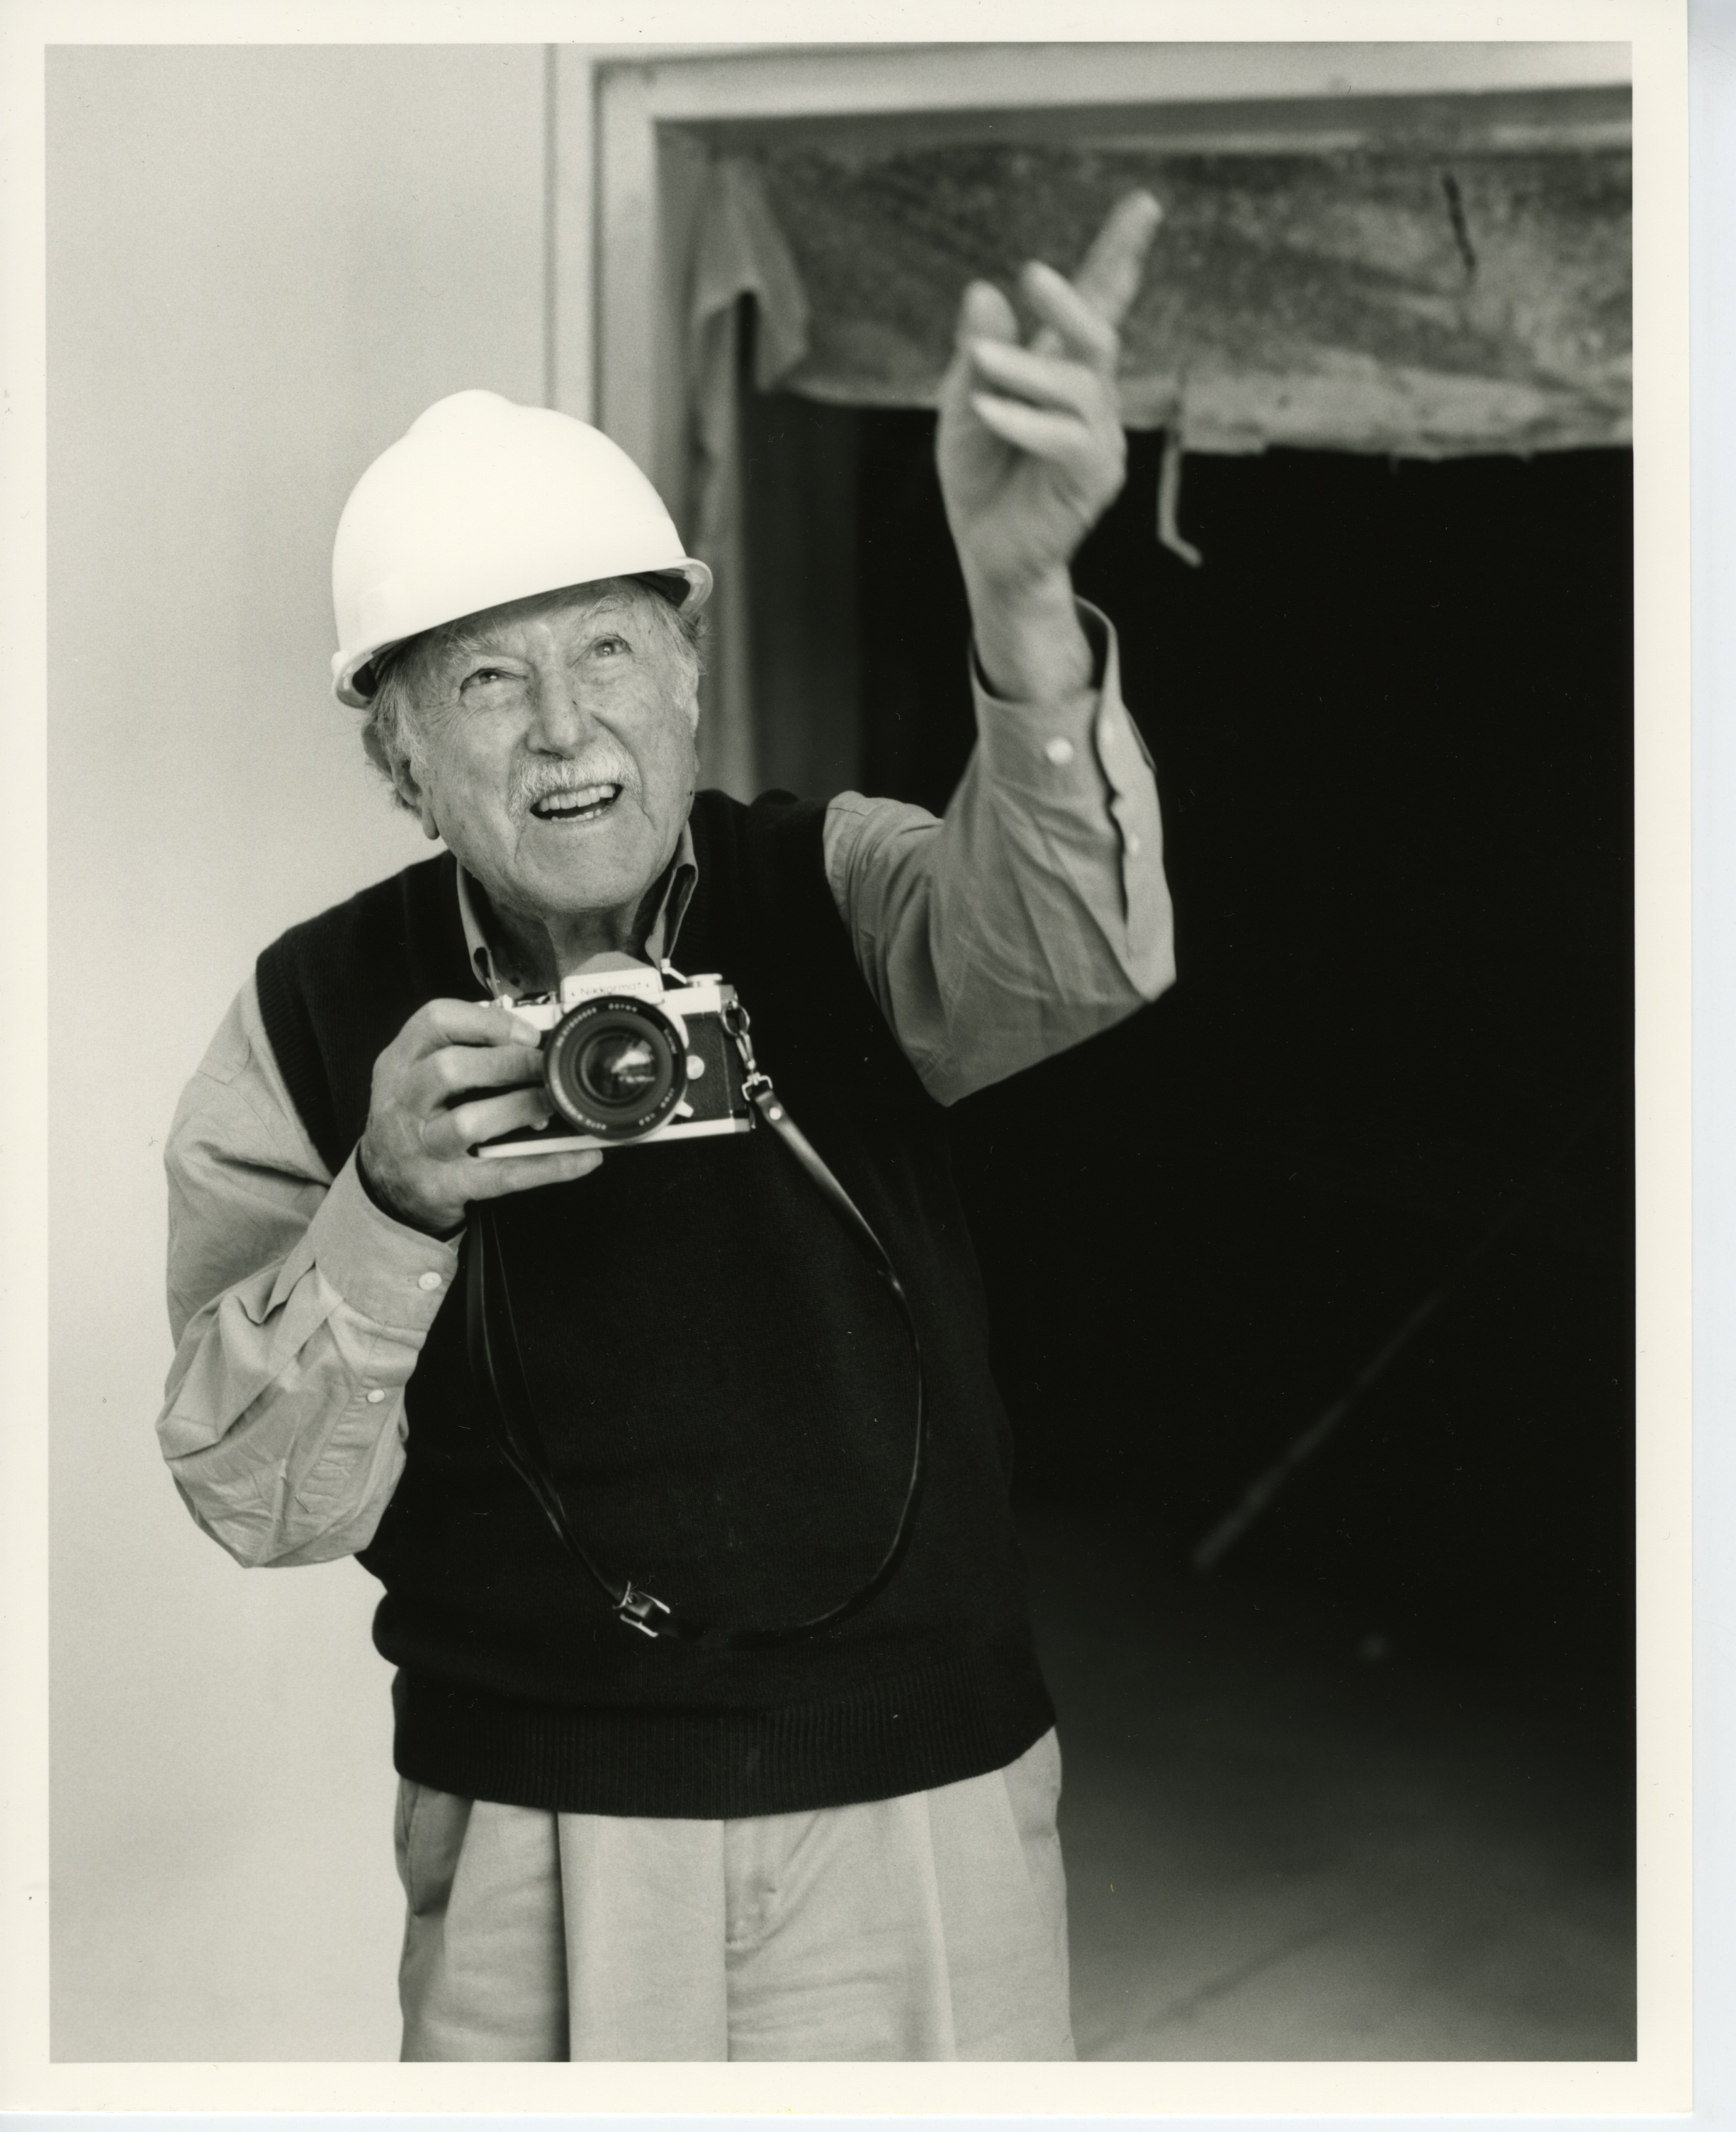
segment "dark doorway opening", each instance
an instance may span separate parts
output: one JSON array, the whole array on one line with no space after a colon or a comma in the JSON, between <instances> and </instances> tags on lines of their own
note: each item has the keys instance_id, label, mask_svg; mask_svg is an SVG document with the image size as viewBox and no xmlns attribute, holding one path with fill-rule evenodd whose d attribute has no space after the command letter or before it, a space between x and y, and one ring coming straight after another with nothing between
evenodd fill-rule
<instances>
[{"instance_id":1,"label":"dark doorway opening","mask_svg":"<svg viewBox=\"0 0 1736 2132\"><path fill-rule=\"evenodd\" d=\"M1182 525L1206 560L1192 570L1154 539L1161 437L1134 435L1126 490L1077 559L1075 580L1118 627L1126 699L1156 761L1178 923L1179 984L1123 1028L956 1107L955 1148L985 1266L1027 1495L1131 1528L1130 1545L1180 1568L1296 1440L1326 1415L1325 1438L1217 1559L1213 1575L1343 1607L1382 1636L1547 1681L1550 1696L1628 1707L1633 1592L1632 740L1631 459L1613 450L1430 463L1291 452L1186 461ZM862 787L943 809L971 746L965 603L934 478L930 415L821 407L772 395L753 404L748 440L757 685L783 724L786 780L822 790L854 761ZM819 645L829 678L820 716L801 694ZM1330 1413L1385 1353L1334 1426Z\"/></svg>"}]
</instances>

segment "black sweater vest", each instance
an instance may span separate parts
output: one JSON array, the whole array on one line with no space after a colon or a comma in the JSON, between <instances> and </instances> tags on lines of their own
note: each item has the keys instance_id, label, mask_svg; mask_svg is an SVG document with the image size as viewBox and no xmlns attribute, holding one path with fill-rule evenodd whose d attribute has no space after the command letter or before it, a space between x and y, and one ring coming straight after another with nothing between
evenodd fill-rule
<instances>
[{"instance_id":1,"label":"black sweater vest","mask_svg":"<svg viewBox=\"0 0 1736 2132\"><path fill-rule=\"evenodd\" d=\"M942 1121L863 983L824 873L822 807L772 795L748 808L708 791L692 816L699 878L676 954L680 968L730 979L751 1012L756 1050L786 1105L881 1236L911 1297L921 1337L931 1431L929 1469L908 1553L889 1585L859 1614L810 1640L768 1649L722 1649L642 1638L615 1620L494 1448L465 1363L461 1282L440 1312L409 1385L406 1467L363 1563L384 1583L374 1638L394 1664L398 1769L440 1789L549 1809L714 1818L839 1804L955 1782L1012 1760L1053 1721L1033 1654L1008 1502L1009 1433L988 1365L981 1283L951 1175ZM820 1614L871 1574L896 1527L913 1441L915 1371L903 1322L820 1193L772 1133L618 1150L589 1178L498 1201L501 1246L545 1451L572 1522L594 1559L700 1618L733 1628L776 1625ZM290 931L261 957L257 979L266 1031L310 1136L335 1172L362 1134L374 1058L428 998L481 996L465 952L451 857L442 855Z\"/></svg>"}]
</instances>

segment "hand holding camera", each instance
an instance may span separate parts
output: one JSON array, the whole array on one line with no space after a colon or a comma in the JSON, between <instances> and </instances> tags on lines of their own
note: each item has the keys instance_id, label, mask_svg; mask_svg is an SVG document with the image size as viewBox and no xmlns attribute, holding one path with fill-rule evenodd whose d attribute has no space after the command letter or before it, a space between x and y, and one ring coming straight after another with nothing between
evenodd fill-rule
<instances>
[{"instance_id":1,"label":"hand holding camera","mask_svg":"<svg viewBox=\"0 0 1736 2132\"><path fill-rule=\"evenodd\" d=\"M479 1160L470 1150L501 1134L545 1126L553 1114L546 1087L544 1058L536 1026L495 1005L445 999L432 1001L417 1011L375 1062L369 1117L358 1155L370 1192L397 1219L434 1235L446 1236L463 1225L468 1203L582 1177L597 1167L602 1157L593 1147L536 1148L511 1164Z\"/></svg>"}]
</instances>

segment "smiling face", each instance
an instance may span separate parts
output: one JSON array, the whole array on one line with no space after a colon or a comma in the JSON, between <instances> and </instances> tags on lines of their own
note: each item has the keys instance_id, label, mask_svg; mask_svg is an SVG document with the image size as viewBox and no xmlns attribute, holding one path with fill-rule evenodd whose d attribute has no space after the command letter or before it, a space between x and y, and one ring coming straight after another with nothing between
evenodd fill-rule
<instances>
[{"instance_id":1,"label":"smiling face","mask_svg":"<svg viewBox=\"0 0 1736 2132\"><path fill-rule=\"evenodd\" d=\"M408 649L392 683L408 707L392 770L400 795L483 886L507 929L545 980L602 947L636 948L639 906L671 858L690 805L695 778L698 661L660 594L633 580L608 580L492 609L437 631Z\"/></svg>"}]
</instances>

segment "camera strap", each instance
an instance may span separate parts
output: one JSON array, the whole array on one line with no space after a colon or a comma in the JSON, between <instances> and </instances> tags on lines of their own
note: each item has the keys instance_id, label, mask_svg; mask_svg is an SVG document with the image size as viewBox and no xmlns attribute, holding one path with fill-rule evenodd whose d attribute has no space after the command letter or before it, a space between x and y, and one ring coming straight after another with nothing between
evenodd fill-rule
<instances>
[{"instance_id":1,"label":"camera strap","mask_svg":"<svg viewBox=\"0 0 1736 2132\"><path fill-rule=\"evenodd\" d=\"M574 1530L545 1453L524 1366L492 1202L473 1203L463 1249L467 1348L471 1373L502 1454L531 1492L562 1547L606 1597L618 1621L647 1636L728 1649L765 1648L805 1639L840 1623L865 1607L890 1581L907 1551L926 1469L928 1429L921 1346L913 1310L894 1265L868 1221L790 1115L753 1054L748 1012L737 1000L725 1010L723 1022L742 1057L744 1096L825 1199L899 1308L911 1342L916 1371L914 1434L910 1473L895 1529L880 1563L867 1581L840 1602L813 1618L778 1625L730 1629L694 1621L632 1581L611 1576L596 1563Z\"/></svg>"}]
</instances>

